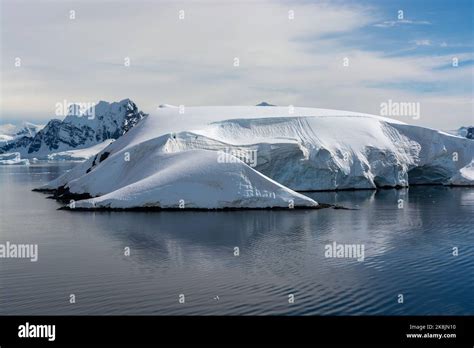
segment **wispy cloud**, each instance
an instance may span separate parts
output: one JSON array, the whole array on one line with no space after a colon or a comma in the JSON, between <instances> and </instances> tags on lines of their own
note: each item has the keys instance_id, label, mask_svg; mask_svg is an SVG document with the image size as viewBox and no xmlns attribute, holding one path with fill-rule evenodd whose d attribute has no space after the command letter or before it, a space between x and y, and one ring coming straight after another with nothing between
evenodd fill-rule
<instances>
[{"instance_id":1,"label":"wispy cloud","mask_svg":"<svg viewBox=\"0 0 474 348\"><path fill-rule=\"evenodd\" d=\"M410 42L414 44L417 46L430 46L432 45L432 41L428 39L424 39L420 40L414 40Z\"/></svg>"},{"instance_id":2,"label":"wispy cloud","mask_svg":"<svg viewBox=\"0 0 474 348\"><path fill-rule=\"evenodd\" d=\"M402 19L400 20L392 20L374 24L375 27L386 28L394 27L404 25L431 25L431 22L422 20L412 20Z\"/></svg>"}]
</instances>

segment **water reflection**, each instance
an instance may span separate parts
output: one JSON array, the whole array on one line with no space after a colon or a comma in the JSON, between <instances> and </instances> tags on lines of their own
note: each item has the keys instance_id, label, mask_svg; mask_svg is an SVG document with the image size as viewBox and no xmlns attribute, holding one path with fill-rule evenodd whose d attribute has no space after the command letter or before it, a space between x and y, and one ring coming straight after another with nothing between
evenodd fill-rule
<instances>
[{"instance_id":1,"label":"water reflection","mask_svg":"<svg viewBox=\"0 0 474 348\"><path fill-rule=\"evenodd\" d=\"M400 190L321 192L307 194L319 201L347 206L355 210L323 210L204 212L86 212L57 211L58 203L30 190L71 168L70 163L56 166L0 167L2 195L0 216L1 240L37 242L40 247L40 262L33 264L4 260L0 269L0 314L289 314L294 315L317 314L466 314L474 312L474 237L472 233L474 205L474 189L426 186ZM324 256L324 245L333 242L365 245L365 262L353 259L329 259ZM60 300L72 291L78 292L81 301L73 308ZM396 301L396 295L402 291L409 300L409 306L400 306ZM190 300L183 306L178 304L175 296L184 291ZM462 252L456 259L451 253L452 246L458 246ZM290 292L296 295L296 303L289 306L287 296ZM124 256L124 247L130 247L131 256ZM240 255L234 256L234 247L239 247ZM216 294L220 296L219 304L212 300Z\"/></svg>"}]
</instances>

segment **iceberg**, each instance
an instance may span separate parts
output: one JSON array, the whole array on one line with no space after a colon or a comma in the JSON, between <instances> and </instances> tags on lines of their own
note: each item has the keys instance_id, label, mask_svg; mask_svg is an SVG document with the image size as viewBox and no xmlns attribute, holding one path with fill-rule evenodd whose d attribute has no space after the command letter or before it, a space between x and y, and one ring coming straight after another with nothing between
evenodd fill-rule
<instances>
[{"instance_id":1,"label":"iceberg","mask_svg":"<svg viewBox=\"0 0 474 348\"><path fill-rule=\"evenodd\" d=\"M0 165L30 165L30 163L28 159L21 159L21 157L20 153L16 152L12 153L0 154Z\"/></svg>"}]
</instances>

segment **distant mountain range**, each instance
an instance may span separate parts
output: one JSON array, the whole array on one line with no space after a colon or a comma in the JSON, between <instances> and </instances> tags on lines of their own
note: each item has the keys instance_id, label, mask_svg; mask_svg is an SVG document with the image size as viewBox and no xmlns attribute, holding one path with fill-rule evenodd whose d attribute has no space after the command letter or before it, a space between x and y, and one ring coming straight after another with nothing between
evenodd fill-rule
<instances>
[{"instance_id":1,"label":"distant mountain range","mask_svg":"<svg viewBox=\"0 0 474 348\"><path fill-rule=\"evenodd\" d=\"M103 142L109 139L117 139L128 131L148 115L138 109L135 103L129 99L125 99L119 102L110 103L102 101L93 106L94 110L86 110L82 115L77 112L78 108L71 106L68 113L64 120L52 119L44 127L25 122L19 127L8 125L0 126L0 153L6 153L19 152L22 158L32 158L45 159L52 153L87 148ZM90 117L85 115L95 115Z\"/></svg>"},{"instance_id":2,"label":"distant mountain range","mask_svg":"<svg viewBox=\"0 0 474 348\"><path fill-rule=\"evenodd\" d=\"M0 125L0 146L4 145L8 142L10 143L16 140L20 139L24 137L29 138L33 138L37 133L40 130L45 126L43 125L37 125L32 123L26 122L22 122L18 127L17 125L9 124Z\"/></svg>"}]
</instances>

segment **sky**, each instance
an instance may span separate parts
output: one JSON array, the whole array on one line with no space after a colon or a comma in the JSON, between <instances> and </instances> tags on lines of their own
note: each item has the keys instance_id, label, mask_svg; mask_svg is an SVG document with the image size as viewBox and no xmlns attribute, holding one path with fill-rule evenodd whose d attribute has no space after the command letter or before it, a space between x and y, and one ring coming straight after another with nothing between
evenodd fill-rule
<instances>
[{"instance_id":1,"label":"sky","mask_svg":"<svg viewBox=\"0 0 474 348\"><path fill-rule=\"evenodd\" d=\"M63 116L55 115L58 103L114 101L130 98L145 112L153 114L160 104L193 106L208 105L254 105L264 100L272 104L327 108L380 114L384 103L417 103L420 115L387 115L405 122L440 129L456 129L462 125L474 125L473 85L474 81L473 0L297 1L269 1L259 0L203 1L86 1L0 0L1 54L0 123L18 123L24 120L40 123ZM454 57L459 63L453 67Z\"/></svg>"}]
</instances>

